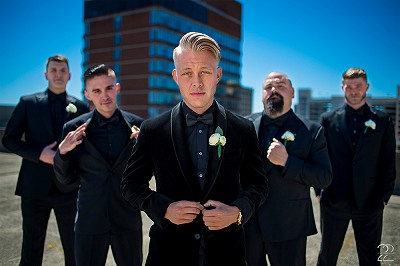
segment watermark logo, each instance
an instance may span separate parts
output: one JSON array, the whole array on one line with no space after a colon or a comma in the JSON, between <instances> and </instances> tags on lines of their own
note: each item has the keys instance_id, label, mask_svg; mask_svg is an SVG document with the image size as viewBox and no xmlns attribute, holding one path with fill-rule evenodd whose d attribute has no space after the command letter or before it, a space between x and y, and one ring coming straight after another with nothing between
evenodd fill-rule
<instances>
[{"instance_id":1,"label":"watermark logo","mask_svg":"<svg viewBox=\"0 0 400 266\"><path fill-rule=\"evenodd\" d=\"M381 244L376 248L380 249L380 251L379 256L377 261L382 262L392 262L394 261L391 256L394 254L394 250L395 250L394 246L390 244Z\"/></svg>"}]
</instances>

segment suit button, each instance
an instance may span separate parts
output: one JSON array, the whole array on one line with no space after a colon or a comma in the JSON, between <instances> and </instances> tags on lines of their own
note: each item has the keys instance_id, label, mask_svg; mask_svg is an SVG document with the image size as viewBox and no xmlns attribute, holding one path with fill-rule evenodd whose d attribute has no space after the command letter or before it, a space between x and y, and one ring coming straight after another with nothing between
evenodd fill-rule
<instances>
[{"instance_id":1,"label":"suit button","mask_svg":"<svg viewBox=\"0 0 400 266\"><path fill-rule=\"evenodd\" d=\"M200 234L195 234L194 236L196 240L199 240L201 238Z\"/></svg>"}]
</instances>

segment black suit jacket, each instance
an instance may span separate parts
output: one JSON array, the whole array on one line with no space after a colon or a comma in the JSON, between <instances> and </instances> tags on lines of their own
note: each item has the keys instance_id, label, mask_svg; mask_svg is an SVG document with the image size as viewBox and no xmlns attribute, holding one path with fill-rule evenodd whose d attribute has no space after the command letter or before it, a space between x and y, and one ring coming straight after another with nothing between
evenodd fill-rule
<instances>
[{"instance_id":1,"label":"black suit jacket","mask_svg":"<svg viewBox=\"0 0 400 266\"><path fill-rule=\"evenodd\" d=\"M368 108L365 109L366 115L366 120L370 119L376 123L376 130L368 128L366 132L362 131L357 147L353 150L346 123L345 106L328 113L321 115L321 122L324 127L333 170L333 182L328 188L324 189L321 195L321 204L325 204L335 208L340 208L340 206L352 205L350 194L355 200L356 206L352 206L362 212L372 212L382 208L384 202L388 202L393 191L396 177L395 162L395 142L394 129L390 117L385 113ZM352 180L352 187L348 186L348 180Z\"/></svg>"},{"instance_id":2,"label":"black suit jacket","mask_svg":"<svg viewBox=\"0 0 400 266\"><path fill-rule=\"evenodd\" d=\"M323 132L324 130L318 123L298 118L295 113L291 113L285 123L278 131L276 137L279 141L284 142L281 137L287 130L295 134L295 140L286 142L286 148L289 156L285 167L275 165L268 161L266 165L266 172L269 182L269 192L267 200L260 207L255 218L257 221L263 236L264 240L274 242L291 240L301 237L305 237L317 233L315 223L310 195L310 187L326 188L332 181L332 172L327 149L326 142ZM261 116L262 113L255 113L248 117L254 124L258 134L260 127L263 127ZM262 151L263 156L266 156L266 151Z\"/></svg>"},{"instance_id":3,"label":"black suit jacket","mask_svg":"<svg viewBox=\"0 0 400 266\"><path fill-rule=\"evenodd\" d=\"M180 103L171 110L153 119L143 122L137 142L129 159L121 186L125 199L133 205L137 205L155 222L150 231L150 237L155 245L160 245L159 249L171 251L168 256L175 256L180 249L185 249L198 234L216 233L214 240L218 240L220 250L225 248L232 247L229 252L235 253L243 244L239 238L228 238L230 233L240 233L238 225L232 225L217 232L208 231L203 224L201 216L190 224L178 225L170 223L164 216L168 206L175 201L186 200L204 203L209 199L220 201L229 205L236 205L241 211L246 222L251 217L265 197L267 192L267 183L264 173L258 143L253 125L245 119L237 116L226 110L217 103L214 114L213 134L217 126L221 127L227 140L226 145L222 147L222 156L218 158L217 147L210 147L208 167L203 191L199 185L186 142L184 132L186 125ZM149 188L149 182L154 173L156 183L156 192ZM160 261L170 261L170 258L159 258ZM168 244L163 244L163 240L168 239ZM188 240L182 242L182 238ZM149 253L150 259L153 254ZM198 256L198 252L193 255Z\"/></svg>"},{"instance_id":4,"label":"black suit jacket","mask_svg":"<svg viewBox=\"0 0 400 266\"><path fill-rule=\"evenodd\" d=\"M142 224L140 211L136 208L132 208L123 198L120 189L120 185L124 169L135 141L134 139L130 140L120 154L114 165L110 165L90 141L85 137L82 143L64 156L60 156L59 151L56 152L54 168L57 179L63 184L75 183L78 179L80 184L78 195L77 212L75 231L82 234L99 234L107 232L111 230L115 233L121 233L141 229ZM74 130L85 122L90 124L94 110L77 118L64 125L63 137L69 132ZM139 127L144 119L124 111L120 110L124 119L123 123L130 128L134 125Z\"/></svg>"},{"instance_id":5,"label":"black suit jacket","mask_svg":"<svg viewBox=\"0 0 400 266\"><path fill-rule=\"evenodd\" d=\"M67 186L62 186L56 181L52 165L44 163L38 160L44 147L57 140L59 136L54 135L47 89L46 91L26 96L21 97L8 123L2 140L4 145L7 149L23 158L15 193L15 195L39 198L48 195L54 181L58 188L63 192L69 192L77 189L77 185ZM64 123L80 115L89 111L89 105L71 96L67 95L66 104L73 103L77 108L77 113L67 113Z\"/></svg>"}]
</instances>

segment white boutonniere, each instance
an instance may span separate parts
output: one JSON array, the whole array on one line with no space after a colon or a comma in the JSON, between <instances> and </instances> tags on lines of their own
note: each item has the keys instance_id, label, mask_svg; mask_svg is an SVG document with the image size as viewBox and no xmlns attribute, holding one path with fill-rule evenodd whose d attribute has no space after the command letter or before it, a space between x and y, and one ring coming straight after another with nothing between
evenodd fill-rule
<instances>
[{"instance_id":1,"label":"white boutonniere","mask_svg":"<svg viewBox=\"0 0 400 266\"><path fill-rule=\"evenodd\" d=\"M214 146L218 146L218 158L220 158L221 154L221 146L225 146L226 142L226 139L224 135L223 137L223 130L218 126L215 131L215 133L210 136L209 141L209 145Z\"/></svg>"},{"instance_id":2,"label":"white boutonniere","mask_svg":"<svg viewBox=\"0 0 400 266\"><path fill-rule=\"evenodd\" d=\"M140 131L140 128L136 127L138 126L133 125L131 128L132 134L131 132L130 139L131 139L135 138L136 140Z\"/></svg>"},{"instance_id":3,"label":"white boutonniere","mask_svg":"<svg viewBox=\"0 0 400 266\"><path fill-rule=\"evenodd\" d=\"M364 133L366 133L368 128L370 128L374 130L375 130L376 126L376 124L373 120L369 119L370 120L366 121L364 125L366 126L365 131L364 129Z\"/></svg>"},{"instance_id":4,"label":"white boutonniere","mask_svg":"<svg viewBox=\"0 0 400 266\"><path fill-rule=\"evenodd\" d=\"M66 106L65 110L69 113L75 113L77 112L77 108L74 104L70 103Z\"/></svg>"},{"instance_id":5,"label":"white boutonniere","mask_svg":"<svg viewBox=\"0 0 400 266\"><path fill-rule=\"evenodd\" d=\"M286 131L281 137L282 140L283 138L284 142L284 146L286 146L287 141L294 141L295 139L295 135L291 132L290 131Z\"/></svg>"}]
</instances>

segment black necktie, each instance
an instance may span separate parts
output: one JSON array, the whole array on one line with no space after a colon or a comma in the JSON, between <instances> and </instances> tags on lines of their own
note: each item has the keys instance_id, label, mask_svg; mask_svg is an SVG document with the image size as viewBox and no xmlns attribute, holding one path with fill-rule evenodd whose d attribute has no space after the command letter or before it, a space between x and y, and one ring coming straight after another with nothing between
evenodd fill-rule
<instances>
[{"instance_id":1,"label":"black necktie","mask_svg":"<svg viewBox=\"0 0 400 266\"><path fill-rule=\"evenodd\" d=\"M204 124L208 125L212 125L213 123L213 115L214 114L210 113L197 117L194 116L189 113L186 116L186 120L187 126L194 126L197 122L201 122Z\"/></svg>"}]
</instances>

